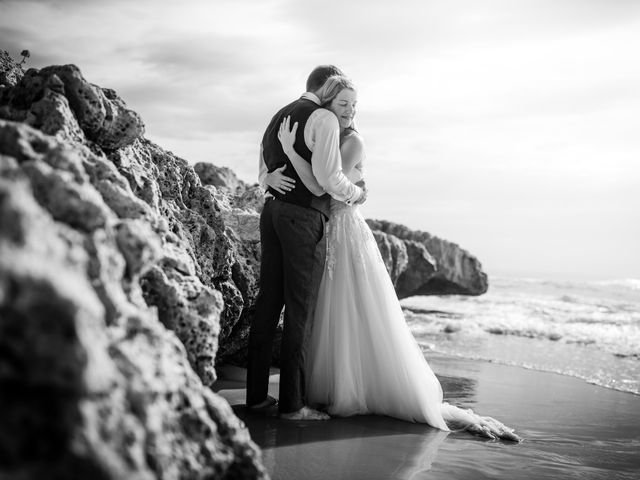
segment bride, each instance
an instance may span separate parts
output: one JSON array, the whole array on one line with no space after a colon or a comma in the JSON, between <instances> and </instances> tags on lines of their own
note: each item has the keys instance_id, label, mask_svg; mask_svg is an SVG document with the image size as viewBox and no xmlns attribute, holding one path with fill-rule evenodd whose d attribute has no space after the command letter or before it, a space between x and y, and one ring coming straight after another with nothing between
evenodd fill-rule
<instances>
[{"instance_id":1,"label":"bride","mask_svg":"<svg viewBox=\"0 0 640 480\"><path fill-rule=\"evenodd\" d=\"M325 405L329 414L336 416L347 416L359 414L381 414L409 421L425 423L448 432L449 427L462 428L483 436L518 441L519 437L509 428L491 417L483 417L444 402L442 388L407 326L400 304L372 233L356 205L349 206L332 198L330 219L327 230L327 259L319 291L310 343L307 370L309 402ZM340 149L343 173L354 183L364 181L364 143L353 122L358 93L350 80L343 76L332 76L325 82L320 95L321 105L337 115L341 131ZM313 175L310 164L297 154L293 147L298 123L290 131L290 121L287 117L281 125L278 136L285 152L306 187L317 196L325 193ZM279 171L271 172L270 184L285 186L289 179Z\"/></svg>"}]
</instances>

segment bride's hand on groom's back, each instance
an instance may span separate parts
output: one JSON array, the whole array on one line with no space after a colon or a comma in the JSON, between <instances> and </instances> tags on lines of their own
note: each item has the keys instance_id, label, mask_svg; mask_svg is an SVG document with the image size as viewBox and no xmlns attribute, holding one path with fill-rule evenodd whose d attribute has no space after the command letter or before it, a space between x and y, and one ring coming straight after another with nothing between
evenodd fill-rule
<instances>
[{"instance_id":1,"label":"bride's hand on groom's back","mask_svg":"<svg viewBox=\"0 0 640 480\"><path fill-rule=\"evenodd\" d=\"M298 122L295 122L292 128L290 126L290 116L288 116L281 122L278 133L278 138L282 146L283 150L289 157L294 148L293 146L295 142L297 129L298 127Z\"/></svg>"},{"instance_id":2,"label":"bride's hand on groom's back","mask_svg":"<svg viewBox=\"0 0 640 480\"><path fill-rule=\"evenodd\" d=\"M283 166L276 169L272 172L268 173L264 182L270 187L282 194L286 194L287 192L292 190L295 186L295 180L283 174L283 172L286 168L286 165Z\"/></svg>"}]
</instances>

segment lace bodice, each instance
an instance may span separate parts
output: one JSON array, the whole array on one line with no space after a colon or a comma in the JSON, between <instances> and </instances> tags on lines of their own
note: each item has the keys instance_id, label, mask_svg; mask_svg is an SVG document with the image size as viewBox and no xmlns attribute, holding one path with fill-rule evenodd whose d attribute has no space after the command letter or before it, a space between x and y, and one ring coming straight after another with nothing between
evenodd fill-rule
<instances>
[{"instance_id":1,"label":"lace bodice","mask_svg":"<svg viewBox=\"0 0 640 480\"><path fill-rule=\"evenodd\" d=\"M374 257L377 262L384 263L381 255L379 251L374 237L370 229L359 210L358 205L348 205L343 202L332 199L330 218L327 224L326 261L325 267L330 278L332 277L336 262L336 249L346 247L340 244L344 242L350 243L348 247L354 257L355 263L364 268L363 248L365 244L369 244L368 250L375 252Z\"/></svg>"},{"instance_id":2,"label":"lace bodice","mask_svg":"<svg viewBox=\"0 0 640 480\"><path fill-rule=\"evenodd\" d=\"M340 242L348 241L358 263L362 264L363 260L357 252L361 252L360 246L365 242L372 243L381 263L382 260L372 233L358 209L357 205L350 205L332 198L330 206L330 217L327 227L327 257L326 265L327 273L332 277L336 259L335 251ZM359 158L350 160L351 166L343 166L343 174L354 184L365 179L364 164L364 150ZM351 135L359 135L354 131Z\"/></svg>"}]
</instances>

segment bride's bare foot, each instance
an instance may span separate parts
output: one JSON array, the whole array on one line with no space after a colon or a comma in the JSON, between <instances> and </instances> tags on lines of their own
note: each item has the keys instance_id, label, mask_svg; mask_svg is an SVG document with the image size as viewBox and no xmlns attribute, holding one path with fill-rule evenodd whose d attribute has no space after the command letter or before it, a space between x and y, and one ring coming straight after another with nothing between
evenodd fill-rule
<instances>
[{"instance_id":1,"label":"bride's bare foot","mask_svg":"<svg viewBox=\"0 0 640 480\"><path fill-rule=\"evenodd\" d=\"M288 413L281 413L280 418L287 420L327 420L331 417L327 414L310 408L305 406L299 410L294 412Z\"/></svg>"},{"instance_id":2,"label":"bride's bare foot","mask_svg":"<svg viewBox=\"0 0 640 480\"><path fill-rule=\"evenodd\" d=\"M277 400L274 397L268 396L267 397L263 402L253 405L247 407L250 411L255 412L260 412L268 409L268 408L277 404Z\"/></svg>"}]
</instances>

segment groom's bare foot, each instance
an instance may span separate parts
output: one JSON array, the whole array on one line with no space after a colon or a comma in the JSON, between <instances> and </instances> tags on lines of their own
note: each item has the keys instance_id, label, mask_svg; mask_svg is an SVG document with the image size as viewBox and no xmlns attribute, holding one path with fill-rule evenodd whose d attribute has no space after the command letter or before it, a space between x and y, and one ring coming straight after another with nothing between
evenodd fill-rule
<instances>
[{"instance_id":1,"label":"groom's bare foot","mask_svg":"<svg viewBox=\"0 0 640 480\"><path fill-rule=\"evenodd\" d=\"M294 412L288 413L281 413L280 418L287 420L312 420L317 421L330 419L330 416L327 414L310 408L305 406L299 410Z\"/></svg>"},{"instance_id":2,"label":"groom's bare foot","mask_svg":"<svg viewBox=\"0 0 640 480\"><path fill-rule=\"evenodd\" d=\"M269 407L275 406L277 404L277 400L274 397L268 396L267 397L263 402L253 405L247 407L249 411L256 412L261 412L265 411L269 409Z\"/></svg>"}]
</instances>

